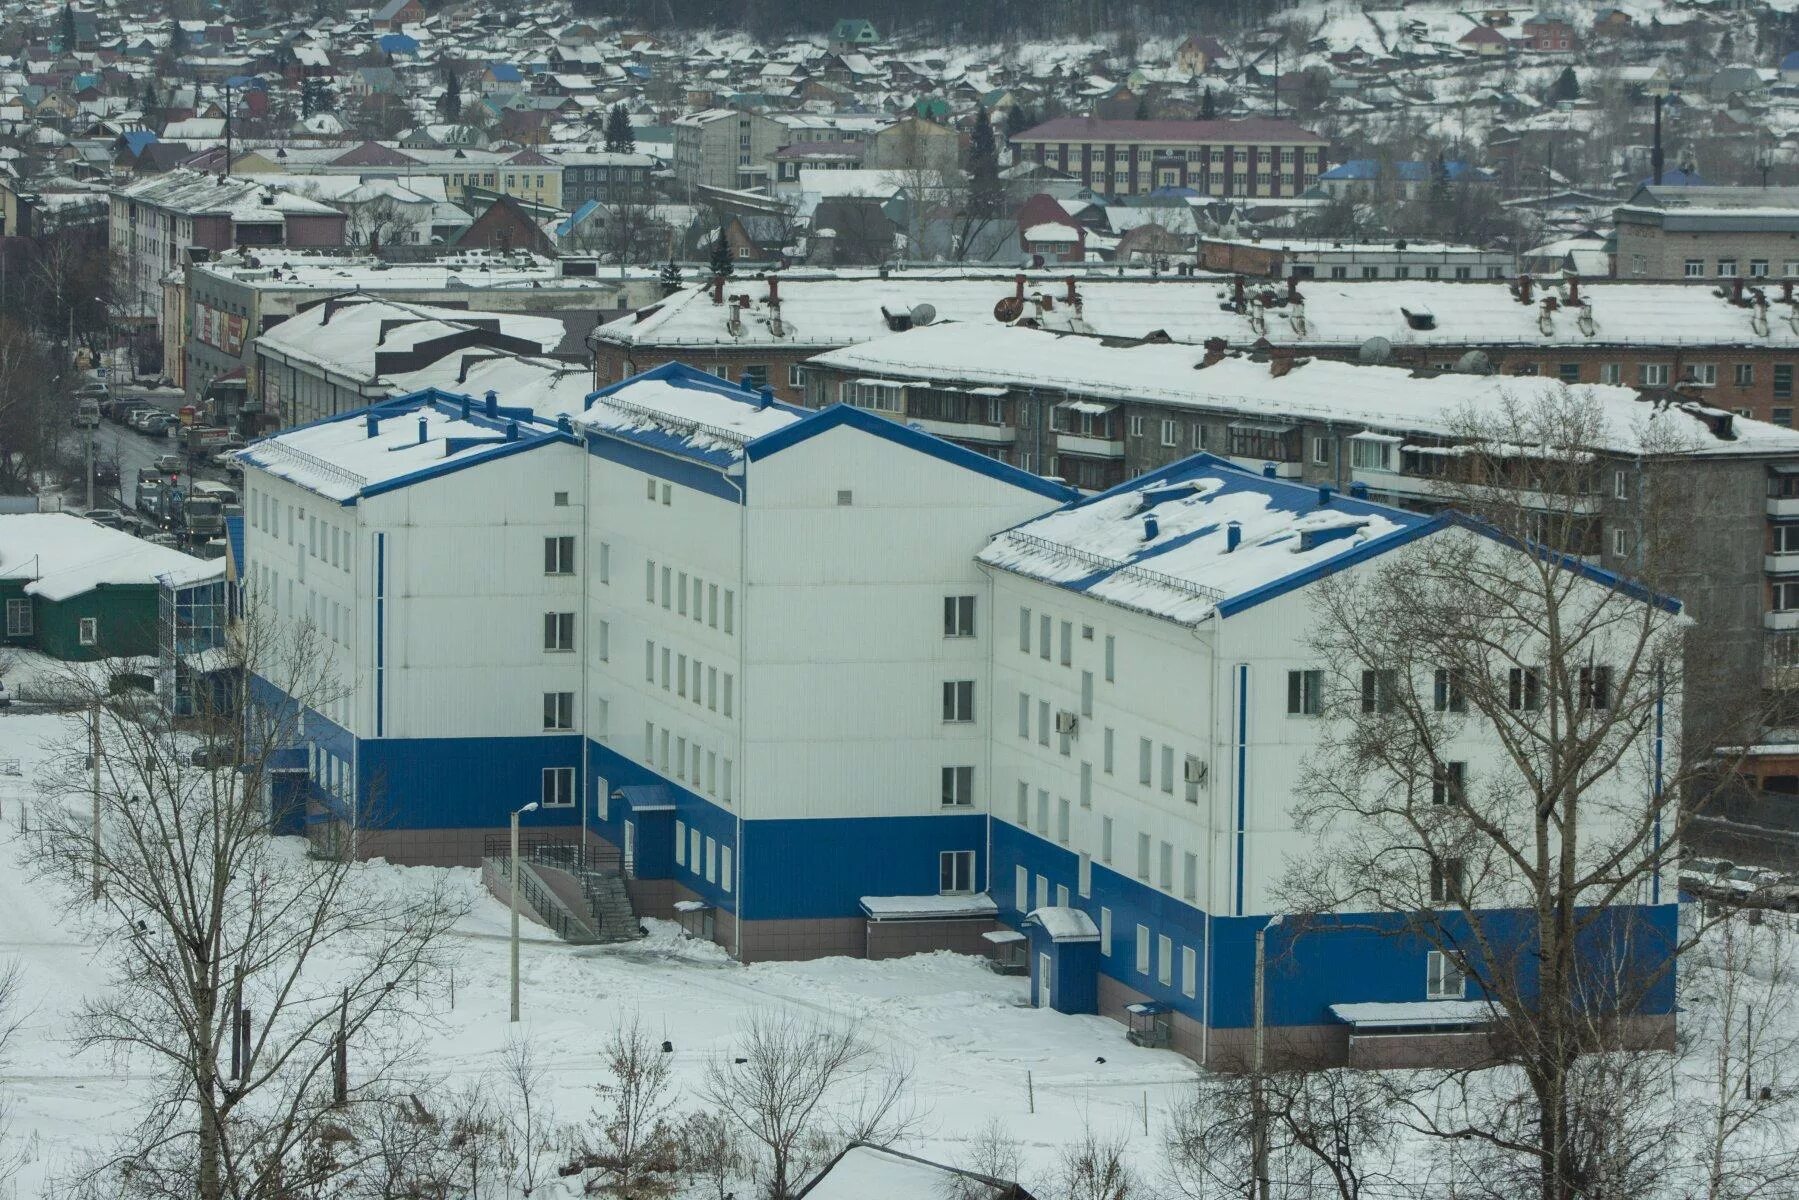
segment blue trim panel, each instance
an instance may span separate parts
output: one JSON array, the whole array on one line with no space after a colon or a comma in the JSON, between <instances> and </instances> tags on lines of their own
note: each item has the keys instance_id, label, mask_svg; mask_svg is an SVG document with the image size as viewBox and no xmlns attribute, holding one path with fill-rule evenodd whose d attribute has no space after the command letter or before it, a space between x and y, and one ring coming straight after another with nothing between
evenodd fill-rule
<instances>
[{"instance_id":1,"label":"blue trim panel","mask_svg":"<svg viewBox=\"0 0 1799 1200\"><path fill-rule=\"evenodd\" d=\"M910 817L816 818L744 821L744 860L749 864L743 890L741 915L746 919L861 918L860 898L866 895L938 895L941 852L972 851L975 856L974 880L982 878L987 818L981 813L944 813Z\"/></svg>"},{"instance_id":2,"label":"blue trim panel","mask_svg":"<svg viewBox=\"0 0 1799 1200\"><path fill-rule=\"evenodd\" d=\"M1237 692L1236 783L1235 858L1235 913L1240 916L1244 913L1246 862L1246 776L1247 772L1248 718L1247 697L1249 668L1247 664L1238 664L1236 682Z\"/></svg>"},{"instance_id":3,"label":"blue trim panel","mask_svg":"<svg viewBox=\"0 0 1799 1200\"><path fill-rule=\"evenodd\" d=\"M1066 502L1079 498L1079 490L1009 465L901 423L849 405L838 403L817 411L787 427L752 440L745 447L746 458L758 462L824 432L846 425L987 477L1058 502Z\"/></svg>"},{"instance_id":4,"label":"blue trim panel","mask_svg":"<svg viewBox=\"0 0 1799 1200\"><path fill-rule=\"evenodd\" d=\"M479 738L368 739L358 742L356 762L359 796L363 798L361 823L367 828L400 830L498 828L507 825L510 812L542 797L544 768L572 767L580 777L582 738L577 734L547 734L532 736ZM579 803L566 808L539 809L523 818L524 826L564 828L580 825Z\"/></svg>"},{"instance_id":5,"label":"blue trim panel","mask_svg":"<svg viewBox=\"0 0 1799 1200\"><path fill-rule=\"evenodd\" d=\"M385 635L386 631L385 556L387 535L383 532L375 535L375 586L374 590L375 696L374 731L377 738L385 736Z\"/></svg>"},{"instance_id":6,"label":"blue trim panel","mask_svg":"<svg viewBox=\"0 0 1799 1200\"><path fill-rule=\"evenodd\" d=\"M609 431L590 430L586 440L588 453L604 460L710 495L736 503L744 503L744 490L718 470L693 457L655 449L637 440L616 437Z\"/></svg>"},{"instance_id":7,"label":"blue trim panel","mask_svg":"<svg viewBox=\"0 0 1799 1200\"><path fill-rule=\"evenodd\" d=\"M589 740L584 746L589 778L589 828L617 847L624 847L623 824L628 817L638 822L635 856L635 876L647 879L672 878L711 904L726 911L737 911L744 867L737 845L737 814L605 745ZM733 850L732 891L723 891L717 878L708 882L690 860L680 865L673 860L672 825L675 820ZM655 830L651 813L634 812L623 798L609 798L602 805L598 791L603 781L610 794L627 787L660 788L674 809L662 818L668 828L660 832L666 841L659 843L645 841L646 830Z\"/></svg>"}]
</instances>

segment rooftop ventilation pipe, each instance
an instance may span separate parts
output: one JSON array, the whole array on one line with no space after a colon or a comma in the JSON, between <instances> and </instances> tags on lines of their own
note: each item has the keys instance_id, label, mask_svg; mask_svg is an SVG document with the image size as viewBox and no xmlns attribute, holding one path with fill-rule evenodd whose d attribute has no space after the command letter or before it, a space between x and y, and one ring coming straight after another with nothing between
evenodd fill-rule
<instances>
[{"instance_id":1,"label":"rooftop ventilation pipe","mask_svg":"<svg viewBox=\"0 0 1799 1200\"><path fill-rule=\"evenodd\" d=\"M758 409L766 409L771 406L774 401L774 396L771 385L764 383L758 391Z\"/></svg>"},{"instance_id":2,"label":"rooftop ventilation pipe","mask_svg":"<svg viewBox=\"0 0 1799 1200\"><path fill-rule=\"evenodd\" d=\"M498 418L497 392L490 389L485 394L484 401L485 415L489 418Z\"/></svg>"},{"instance_id":3,"label":"rooftop ventilation pipe","mask_svg":"<svg viewBox=\"0 0 1799 1200\"><path fill-rule=\"evenodd\" d=\"M1014 298L1022 303L1025 297L1025 292L1027 281L1027 275L1020 273L1015 276L1015 289Z\"/></svg>"},{"instance_id":4,"label":"rooftop ventilation pipe","mask_svg":"<svg viewBox=\"0 0 1799 1200\"><path fill-rule=\"evenodd\" d=\"M465 422L470 419L471 413L472 399L466 394L462 394L460 402L460 418Z\"/></svg>"},{"instance_id":5,"label":"rooftop ventilation pipe","mask_svg":"<svg viewBox=\"0 0 1799 1200\"><path fill-rule=\"evenodd\" d=\"M505 440L508 442L516 442L519 437L519 428L516 420L509 420L505 430Z\"/></svg>"},{"instance_id":6,"label":"rooftop ventilation pipe","mask_svg":"<svg viewBox=\"0 0 1799 1200\"><path fill-rule=\"evenodd\" d=\"M1263 467L1262 473L1265 478L1277 478L1277 464L1271 461L1265 463Z\"/></svg>"},{"instance_id":7,"label":"rooftop ventilation pipe","mask_svg":"<svg viewBox=\"0 0 1799 1200\"><path fill-rule=\"evenodd\" d=\"M371 439L375 438L378 434L378 417L372 412L365 415L365 420L366 436Z\"/></svg>"},{"instance_id":8,"label":"rooftop ventilation pipe","mask_svg":"<svg viewBox=\"0 0 1799 1200\"><path fill-rule=\"evenodd\" d=\"M1153 514L1146 514L1143 518L1143 541L1147 542L1155 539L1159 532L1159 522Z\"/></svg>"},{"instance_id":9,"label":"rooftop ventilation pipe","mask_svg":"<svg viewBox=\"0 0 1799 1200\"><path fill-rule=\"evenodd\" d=\"M1318 489L1318 503L1320 507L1329 505L1333 496L1333 489L1328 485L1321 485Z\"/></svg>"},{"instance_id":10,"label":"rooftop ventilation pipe","mask_svg":"<svg viewBox=\"0 0 1799 1200\"><path fill-rule=\"evenodd\" d=\"M1241 523L1233 521L1226 524L1226 553L1236 552L1241 543L1242 533Z\"/></svg>"},{"instance_id":11,"label":"rooftop ventilation pipe","mask_svg":"<svg viewBox=\"0 0 1799 1200\"><path fill-rule=\"evenodd\" d=\"M754 391L754 386L752 377L747 370L740 377L738 382L741 389L745 391Z\"/></svg>"},{"instance_id":12,"label":"rooftop ventilation pipe","mask_svg":"<svg viewBox=\"0 0 1799 1200\"><path fill-rule=\"evenodd\" d=\"M1353 482L1350 486L1350 494L1353 499L1362 500L1366 500L1369 494L1369 490L1366 483L1358 482Z\"/></svg>"},{"instance_id":13,"label":"rooftop ventilation pipe","mask_svg":"<svg viewBox=\"0 0 1799 1200\"><path fill-rule=\"evenodd\" d=\"M427 420L424 416L420 416L418 420L418 442L421 446L429 441Z\"/></svg>"}]
</instances>

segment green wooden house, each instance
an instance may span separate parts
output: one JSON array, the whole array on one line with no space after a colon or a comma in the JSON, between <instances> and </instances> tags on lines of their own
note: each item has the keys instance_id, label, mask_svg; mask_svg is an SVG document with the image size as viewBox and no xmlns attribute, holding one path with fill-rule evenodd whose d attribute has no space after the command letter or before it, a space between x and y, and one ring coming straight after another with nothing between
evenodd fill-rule
<instances>
[{"instance_id":1,"label":"green wooden house","mask_svg":"<svg viewBox=\"0 0 1799 1200\"><path fill-rule=\"evenodd\" d=\"M224 577L224 562L204 560L65 513L0 515L0 600L4 600L5 645L35 650L61 660L90 660L113 657L154 656L159 652L159 590L166 584L185 587Z\"/></svg>"}]
</instances>

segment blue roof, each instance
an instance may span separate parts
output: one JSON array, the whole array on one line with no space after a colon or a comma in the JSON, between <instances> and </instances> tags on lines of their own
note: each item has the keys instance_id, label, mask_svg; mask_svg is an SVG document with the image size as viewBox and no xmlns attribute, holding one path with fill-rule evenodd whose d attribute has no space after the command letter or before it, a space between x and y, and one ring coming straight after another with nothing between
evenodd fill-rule
<instances>
[{"instance_id":1,"label":"blue roof","mask_svg":"<svg viewBox=\"0 0 1799 1200\"><path fill-rule=\"evenodd\" d=\"M1799 69L1799 50L1789 52L1780 59L1779 66L1781 70L1792 70Z\"/></svg>"},{"instance_id":2,"label":"blue roof","mask_svg":"<svg viewBox=\"0 0 1799 1200\"><path fill-rule=\"evenodd\" d=\"M496 82L503 82L510 83L522 81L522 76L518 68L514 65L501 63L489 63L488 69Z\"/></svg>"},{"instance_id":3,"label":"blue roof","mask_svg":"<svg viewBox=\"0 0 1799 1200\"><path fill-rule=\"evenodd\" d=\"M599 201L590 199L577 208L571 215L560 222L554 228L555 237L566 237L576 228L596 209L600 207Z\"/></svg>"},{"instance_id":4,"label":"blue roof","mask_svg":"<svg viewBox=\"0 0 1799 1200\"><path fill-rule=\"evenodd\" d=\"M266 91L267 87L265 80L258 76L241 74L227 77L224 83L234 90L239 91L251 90Z\"/></svg>"},{"instance_id":5,"label":"blue roof","mask_svg":"<svg viewBox=\"0 0 1799 1200\"><path fill-rule=\"evenodd\" d=\"M141 130L127 132L121 135L126 147L133 156L139 155L149 146L157 143L158 137L153 131Z\"/></svg>"},{"instance_id":6,"label":"blue roof","mask_svg":"<svg viewBox=\"0 0 1799 1200\"><path fill-rule=\"evenodd\" d=\"M393 54L416 54L419 48L419 43L413 38L407 35L396 33L390 33L377 38L377 44L382 53Z\"/></svg>"},{"instance_id":7,"label":"blue roof","mask_svg":"<svg viewBox=\"0 0 1799 1200\"><path fill-rule=\"evenodd\" d=\"M1661 181L1658 185L1652 176L1642 179L1637 186L1709 186L1709 182L1696 172L1691 172L1677 168L1664 170Z\"/></svg>"},{"instance_id":8,"label":"blue roof","mask_svg":"<svg viewBox=\"0 0 1799 1200\"><path fill-rule=\"evenodd\" d=\"M1322 181L1373 181L1382 177L1382 164L1376 159L1351 159L1328 169L1319 176ZM1392 163L1396 178L1404 182L1421 182L1429 179L1436 164L1432 161L1409 160ZM1451 181L1482 177L1487 174L1485 170L1459 160L1451 160L1444 163L1446 173Z\"/></svg>"}]
</instances>

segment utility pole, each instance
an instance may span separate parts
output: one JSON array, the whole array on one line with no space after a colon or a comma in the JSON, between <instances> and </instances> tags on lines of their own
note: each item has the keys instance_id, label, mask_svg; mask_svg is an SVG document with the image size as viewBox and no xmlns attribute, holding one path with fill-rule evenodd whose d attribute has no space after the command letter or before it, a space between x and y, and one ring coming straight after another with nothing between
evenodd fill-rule
<instances>
[{"instance_id":1,"label":"utility pole","mask_svg":"<svg viewBox=\"0 0 1799 1200\"><path fill-rule=\"evenodd\" d=\"M1266 989L1266 936L1268 931L1280 925L1285 915L1276 913L1255 935L1254 1024L1253 1061L1251 1083L1253 1182L1255 1200L1269 1200L1270 1187L1269 1166L1269 1119L1264 1083L1266 1027L1265 999Z\"/></svg>"},{"instance_id":2,"label":"utility pole","mask_svg":"<svg viewBox=\"0 0 1799 1200\"><path fill-rule=\"evenodd\" d=\"M95 436L92 430L84 433L85 448L86 508L90 510L94 507L95 478Z\"/></svg>"},{"instance_id":3,"label":"utility pole","mask_svg":"<svg viewBox=\"0 0 1799 1200\"><path fill-rule=\"evenodd\" d=\"M101 863L100 741L100 702L96 700L90 705L89 722L90 745L91 833L91 899L98 901L102 890Z\"/></svg>"},{"instance_id":4,"label":"utility pole","mask_svg":"<svg viewBox=\"0 0 1799 1200\"><path fill-rule=\"evenodd\" d=\"M519 818L524 813L535 811L539 806L539 802L531 802L512 812L510 823L510 1022L517 1023L520 1018L519 924Z\"/></svg>"}]
</instances>

